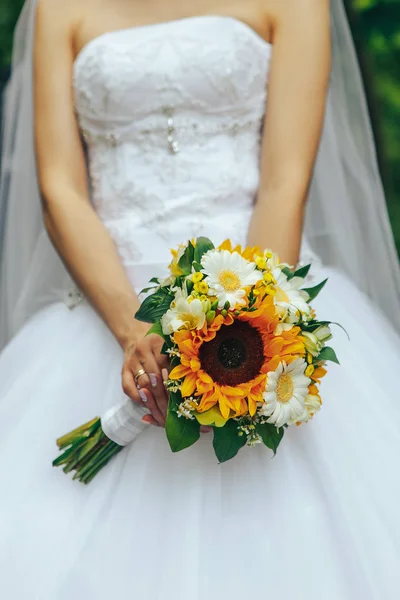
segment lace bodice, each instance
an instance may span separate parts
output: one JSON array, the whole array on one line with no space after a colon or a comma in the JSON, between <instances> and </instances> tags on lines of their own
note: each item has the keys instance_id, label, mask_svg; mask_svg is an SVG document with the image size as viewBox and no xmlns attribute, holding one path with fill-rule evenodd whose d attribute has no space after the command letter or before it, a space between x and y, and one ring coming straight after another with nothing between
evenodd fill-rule
<instances>
[{"instance_id":1,"label":"lace bodice","mask_svg":"<svg viewBox=\"0 0 400 600\"><path fill-rule=\"evenodd\" d=\"M135 287L145 286L150 272L161 276L170 256L168 249L196 235L206 235L218 242L228 237L244 244L259 182L259 158L261 131L265 109L271 46L245 24L232 18L208 16L116 31L104 34L88 43L77 57L74 70L76 109L83 136L87 143L93 204L100 217L110 232Z\"/></svg>"}]
</instances>

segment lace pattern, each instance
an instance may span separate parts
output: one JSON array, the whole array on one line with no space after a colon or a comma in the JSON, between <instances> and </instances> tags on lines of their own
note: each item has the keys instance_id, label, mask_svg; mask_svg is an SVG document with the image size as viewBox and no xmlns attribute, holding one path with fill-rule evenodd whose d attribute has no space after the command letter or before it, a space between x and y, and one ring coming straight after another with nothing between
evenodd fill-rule
<instances>
[{"instance_id":1,"label":"lace pattern","mask_svg":"<svg viewBox=\"0 0 400 600\"><path fill-rule=\"evenodd\" d=\"M79 54L74 67L74 84L77 114L88 149L93 204L110 233L135 285L141 267L169 260L169 248L197 235L207 235L219 242L228 237L244 244L259 183L259 160L261 133L266 104L271 47L246 25L234 19L210 16L108 33L93 40Z\"/></svg>"}]
</instances>

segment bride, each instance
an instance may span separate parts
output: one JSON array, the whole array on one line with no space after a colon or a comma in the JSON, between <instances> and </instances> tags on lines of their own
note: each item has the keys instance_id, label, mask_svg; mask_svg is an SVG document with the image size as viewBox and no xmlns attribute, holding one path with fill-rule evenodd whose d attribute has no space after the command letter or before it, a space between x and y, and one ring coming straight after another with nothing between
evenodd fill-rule
<instances>
[{"instance_id":1,"label":"bride","mask_svg":"<svg viewBox=\"0 0 400 600\"><path fill-rule=\"evenodd\" d=\"M395 600L400 584L399 384L400 281L359 73L341 0L203 0L170 2L129 0L27 0L16 32L13 73L7 93L0 214L4 220L1 279L1 336L5 347L0 357L0 532L1 596L10 600L54 600L132 597L144 600L236 600L253 596L287 600ZM140 303L137 294L151 277L165 273L170 248L197 235L271 247L291 264L312 260L314 277L330 279L317 304L318 316L342 323L351 341L339 329L334 343L342 366L332 366L322 388L324 408L311 425L289 430L275 460L264 447L246 449L228 464L216 465L209 432L183 454L171 455L163 432L167 399L161 379L165 365L157 336L145 337L146 327L132 318ZM129 396L137 408L139 436L86 487L51 468L56 438Z\"/></svg>"}]
</instances>

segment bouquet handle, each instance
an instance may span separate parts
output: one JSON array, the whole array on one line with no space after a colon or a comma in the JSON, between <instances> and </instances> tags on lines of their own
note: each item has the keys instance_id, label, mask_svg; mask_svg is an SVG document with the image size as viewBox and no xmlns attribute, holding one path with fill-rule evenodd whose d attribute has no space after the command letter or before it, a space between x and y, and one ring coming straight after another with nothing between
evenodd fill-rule
<instances>
[{"instance_id":1,"label":"bouquet handle","mask_svg":"<svg viewBox=\"0 0 400 600\"><path fill-rule=\"evenodd\" d=\"M143 416L149 413L148 409L134 404L132 400L126 397L125 401L121 404L113 406L101 417L101 424L103 432L110 440L123 447L130 444L142 431L148 427L148 424L142 421Z\"/></svg>"},{"instance_id":2,"label":"bouquet handle","mask_svg":"<svg viewBox=\"0 0 400 600\"><path fill-rule=\"evenodd\" d=\"M57 459L53 461L53 466L62 466L65 473L75 471L74 479L77 479L83 483L88 484L106 464L126 446L131 443L149 425L142 421L143 416L149 412L146 408L135 405L127 396L123 402L110 408L101 419L97 417L88 423L81 426L57 440L57 444L62 453Z\"/></svg>"}]
</instances>

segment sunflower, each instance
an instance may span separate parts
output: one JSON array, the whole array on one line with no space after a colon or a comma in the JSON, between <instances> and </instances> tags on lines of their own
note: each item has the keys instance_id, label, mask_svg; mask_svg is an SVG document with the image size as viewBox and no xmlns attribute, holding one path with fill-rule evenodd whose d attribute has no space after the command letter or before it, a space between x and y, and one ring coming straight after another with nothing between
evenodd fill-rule
<instances>
[{"instance_id":1,"label":"sunflower","mask_svg":"<svg viewBox=\"0 0 400 600\"><path fill-rule=\"evenodd\" d=\"M174 340L179 350L181 363L170 372L170 380L181 381L181 394L183 398L194 397L198 398L197 413L198 420L203 424L210 424L212 414L217 419L219 415L224 421L247 414L254 416L260 403L264 402L263 394L265 390L268 372L276 370L282 360L289 362L305 355L304 345L299 336L300 329L295 327L279 336L274 334L278 320L272 298L266 297L263 301L259 300L251 311L242 311L234 318L232 313L218 315L210 325L205 324L201 331L179 331L174 334ZM212 408L214 413L208 413Z\"/></svg>"}]
</instances>

